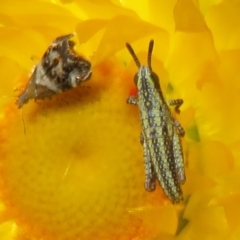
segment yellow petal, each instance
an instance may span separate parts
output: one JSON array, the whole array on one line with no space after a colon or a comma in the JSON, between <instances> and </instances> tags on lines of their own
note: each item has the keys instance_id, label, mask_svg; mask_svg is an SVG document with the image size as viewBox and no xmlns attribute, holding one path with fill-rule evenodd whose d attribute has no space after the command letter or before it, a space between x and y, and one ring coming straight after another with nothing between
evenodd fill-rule
<instances>
[{"instance_id":1,"label":"yellow petal","mask_svg":"<svg viewBox=\"0 0 240 240\"><path fill-rule=\"evenodd\" d=\"M151 231L153 231L154 235L161 233L166 233L172 235L174 235L177 229L178 220L177 215L176 209L172 206L166 206L158 207L154 206L150 207L146 207L138 209L134 209L130 210L131 213L137 216L142 220L144 221L144 222Z\"/></svg>"},{"instance_id":2,"label":"yellow petal","mask_svg":"<svg viewBox=\"0 0 240 240\"><path fill-rule=\"evenodd\" d=\"M190 0L178 0L175 6L174 11L174 16L176 27L175 26L176 31L193 32L198 32L207 31L208 29L204 19L201 13L194 3Z\"/></svg>"},{"instance_id":3,"label":"yellow petal","mask_svg":"<svg viewBox=\"0 0 240 240\"><path fill-rule=\"evenodd\" d=\"M183 191L186 196L187 196L196 192L197 191L203 191L205 190L213 187L217 185L216 184L211 178L199 175L198 173L189 169L186 169L186 177L187 181L186 182L183 186Z\"/></svg>"},{"instance_id":4,"label":"yellow petal","mask_svg":"<svg viewBox=\"0 0 240 240\"><path fill-rule=\"evenodd\" d=\"M84 43L88 40L95 34L107 25L108 21L107 20L97 19L90 19L92 20L84 21L82 22L77 25L76 30L76 31L78 34L79 41L82 43Z\"/></svg>"},{"instance_id":5,"label":"yellow petal","mask_svg":"<svg viewBox=\"0 0 240 240\"><path fill-rule=\"evenodd\" d=\"M231 229L231 231L235 231L237 227L238 227L240 222L239 215L240 208L239 205L240 198L240 194L239 193L237 194L233 194L223 198L219 201L220 203L224 208L224 209L229 226Z\"/></svg>"},{"instance_id":6,"label":"yellow petal","mask_svg":"<svg viewBox=\"0 0 240 240\"><path fill-rule=\"evenodd\" d=\"M237 23L239 22L240 18L240 2L238 1L222 1L221 3L211 7L206 17L206 21L208 25L212 32L215 44L217 49L220 50L235 49L240 47L240 30Z\"/></svg>"},{"instance_id":7,"label":"yellow petal","mask_svg":"<svg viewBox=\"0 0 240 240\"><path fill-rule=\"evenodd\" d=\"M163 30L158 27L143 21L136 17L129 17L125 15L121 15L123 16L118 16L112 19L109 23L99 45L96 51L94 61L94 65L109 57L121 49L125 47L125 42L132 42L138 39L157 32L162 32ZM115 30L118 29L118 31Z\"/></svg>"},{"instance_id":8,"label":"yellow petal","mask_svg":"<svg viewBox=\"0 0 240 240\"><path fill-rule=\"evenodd\" d=\"M189 168L199 172L201 174L217 180L218 179L224 176L229 173L233 170L234 162L233 157L230 152L228 148L221 143L220 142L202 141L199 143L191 144L190 147L188 159L192 159L189 162Z\"/></svg>"},{"instance_id":9,"label":"yellow petal","mask_svg":"<svg viewBox=\"0 0 240 240\"><path fill-rule=\"evenodd\" d=\"M78 20L72 13L65 8L62 7L57 4L53 4L52 2L42 1L36 1L27 0L25 3L12 1L8 2L0 2L0 13L10 16L13 21L17 27L23 27L27 28L43 26L48 26L46 27L52 26L56 27L57 24L60 24L60 28L66 30L64 31L69 31L69 26L75 26Z\"/></svg>"},{"instance_id":10,"label":"yellow petal","mask_svg":"<svg viewBox=\"0 0 240 240\"><path fill-rule=\"evenodd\" d=\"M193 239L204 239L208 240L215 239L223 240L227 238L228 232L228 226L224 212L223 208L222 207L214 206L209 206L204 208L200 205L198 206L200 207L195 209L194 218L189 221L185 227L180 233L177 238L178 240Z\"/></svg>"}]
</instances>

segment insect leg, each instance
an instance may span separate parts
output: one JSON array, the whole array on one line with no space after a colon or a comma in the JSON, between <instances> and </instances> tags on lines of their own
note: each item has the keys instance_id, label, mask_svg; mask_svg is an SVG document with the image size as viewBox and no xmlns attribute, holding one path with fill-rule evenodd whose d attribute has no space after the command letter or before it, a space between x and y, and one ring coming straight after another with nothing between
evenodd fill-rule
<instances>
[{"instance_id":1,"label":"insect leg","mask_svg":"<svg viewBox=\"0 0 240 240\"><path fill-rule=\"evenodd\" d=\"M181 125L178 121L177 119L174 119L173 123L176 128L177 128L179 136L182 137L185 135L185 131Z\"/></svg>"},{"instance_id":2,"label":"insect leg","mask_svg":"<svg viewBox=\"0 0 240 240\"><path fill-rule=\"evenodd\" d=\"M181 99L177 99L173 100L169 100L168 103L169 106L175 106L175 108L174 108L177 113L179 114L180 113L180 109L179 109L182 104L183 104L183 100Z\"/></svg>"},{"instance_id":3,"label":"insect leg","mask_svg":"<svg viewBox=\"0 0 240 240\"><path fill-rule=\"evenodd\" d=\"M138 105L138 99L137 95L134 95L130 96L129 99L128 97L126 102L129 104L136 105Z\"/></svg>"},{"instance_id":4,"label":"insect leg","mask_svg":"<svg viewBox=\"0 0 240 240\"><path fill-rule=\"evenodd\" d=\"M184 165L183 152L181 144L181 141L179 135L176 130L174 130L173 137L173 158L175 166L175 169L177 177L179 184L184 184L185 180L186 180L185 173Z\"/></svg>"},{"instance_id":5,"label":"insect leg","mask_svg":"<svg viewBox=\"0 0 240 240\"><path fill-rule=\"evenodd\" d=\"M144 140L143 134L141 132L140 141L143 146L144 156L145 174L145 188L147 191L151 191L155 190L156 184L155 172L154 169L153 164L151 160L148 148L145 141Z\"/></svg>"}]
</instances>

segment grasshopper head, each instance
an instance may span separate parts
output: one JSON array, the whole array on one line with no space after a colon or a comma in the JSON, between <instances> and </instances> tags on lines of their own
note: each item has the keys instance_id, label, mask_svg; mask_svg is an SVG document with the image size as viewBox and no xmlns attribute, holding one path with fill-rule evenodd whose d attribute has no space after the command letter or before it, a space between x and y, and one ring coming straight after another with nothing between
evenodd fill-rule
<instances>
[{"instance_id":1,"label":"grasshopper head","mask_svg":"<svg viewBox=\"0 0 240 240\"><path fill-rule=\"evenodd\" d=\"M158 78L157 74L152 71L151 62L152 53L154 44L154 40L151 40L149 43L147 59L147 66L142 66L133 49L129 43L126 43L126 46L133 59L137 66L139 70L138 73L135 74L134 78L134 82L136 85L137 86L140 79L142 80L147 79L149 79L153 83L156 88L160 90L159 78Z\"/></svg>"}]
</instances>

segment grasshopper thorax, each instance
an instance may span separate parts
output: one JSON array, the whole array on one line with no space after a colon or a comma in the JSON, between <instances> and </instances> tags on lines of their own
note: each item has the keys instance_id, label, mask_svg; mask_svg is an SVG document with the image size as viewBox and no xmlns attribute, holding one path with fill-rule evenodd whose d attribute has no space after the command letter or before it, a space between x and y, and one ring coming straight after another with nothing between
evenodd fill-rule
<instances>
[{"instance_id":1,"label":"grasshopper thorax","mask_svg":"<svg viewBox=\"0 0 240 240\"><path fill-rule=\"evenodd\" d=\"M153 88L159 91L160 91L160 88L159 79L156 73L155 73L148 68L150 67L145 66L141 66L139 69L138 73L134 76L134 81L138 89L142 89Z\"/></svg>"}]
</instances>

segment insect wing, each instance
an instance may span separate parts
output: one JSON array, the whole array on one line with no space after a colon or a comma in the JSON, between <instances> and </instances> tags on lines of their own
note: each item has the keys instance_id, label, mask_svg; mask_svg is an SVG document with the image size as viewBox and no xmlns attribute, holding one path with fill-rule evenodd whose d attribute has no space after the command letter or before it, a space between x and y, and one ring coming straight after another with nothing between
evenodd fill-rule
<instances>
[{"instance_id":1,"label":"insect wing","mask_svg":"<svg viewBox=\"0 0 240 240\"><path fill-rule=\"evenodd\" d=\"M175 162L173 161L174 157L173 148L173 144L171 136L172 131L168 131L174 127L168 124L168 121L161 121L161 127L157 129L158 134L154 137L148 141L148 146L150 154L156 175L157 178L163 190L166 195L173 203L177 203L181 201L183 197L182 196L182 191L179 185L175 169Z\"/></svg>"}]
</instances>

